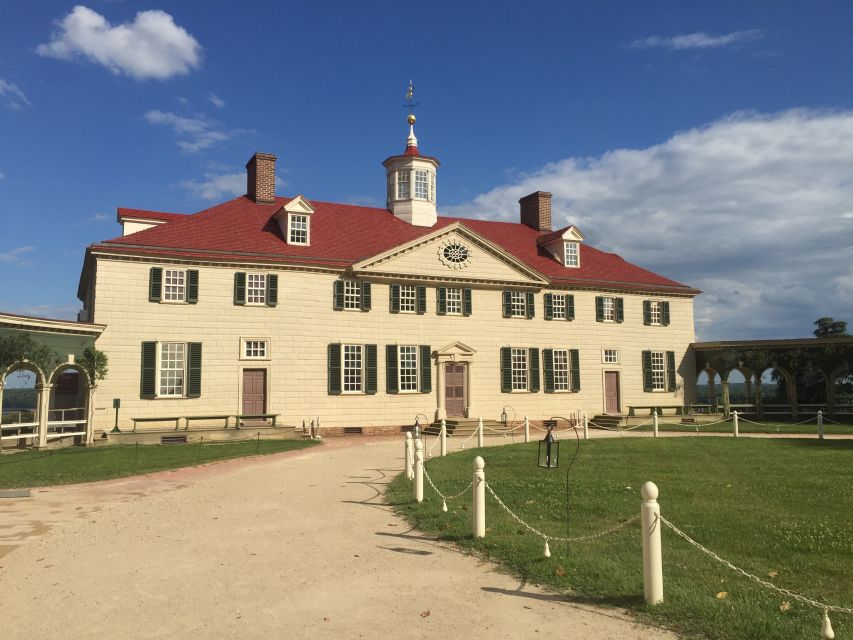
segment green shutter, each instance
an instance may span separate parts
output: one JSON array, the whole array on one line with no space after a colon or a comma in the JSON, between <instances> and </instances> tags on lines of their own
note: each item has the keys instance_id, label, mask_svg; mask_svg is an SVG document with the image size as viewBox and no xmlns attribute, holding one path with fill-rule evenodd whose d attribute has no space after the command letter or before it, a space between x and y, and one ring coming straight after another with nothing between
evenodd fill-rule
<instances>
[{"instance_id":1,"label":"green shutter","mask_svg":"<svg viewBox=\"0 0 853 640\"><path fill-rule=\"evenodd\" d=\"M652 361L651 351L643 351L642 354L643 380L644 391L649 392L653 391Z\"/></svg>"},{"instance_id":2,"label":"green shutter","mask_svg":"<svg viewBox=\"0 0 853 640\"><path fill-rule=\"evenodd\" d=\"M150 269L149 282L149 301L154 302L158 302L161 300L162 290L162 276L163 268L153 267Z\"/></svg>"},{"instance_id":3,"label":"green shutter","mask_svg":"<svg viewBox=\"0 0 853 640\"><path fill-rule=\"evenodd\" d=\"M389 288L390 296L390 313L400 313L400 285L396 284L391 284Z\"/></svg>"},{"instance_id":4,"label":"green shutter","mask_svg":"<svg viewBox=\"0 0 853 640\"><path fill-rule=\"evenodd\" d=\"M447 289L444 287L439 287L437 290L437 315L446 315L447 301Z\"/></svg>"},{"instance_id":5,"label":"green shutter","mask_svg":"<svg viewBox=\"0 0 853 640\"><path fill-rule=\"evenodd\" d=\"M334 282L333 293L333 310L344 310L344 280L337 280Z\"/></svg>"},{"instance_id":6,"label":"green shutter","mask_svg":"<svg viewBox=\"0 0 853 640\"><path fill-rule=\"evenodd\" d=\"M341 369L342 365L341 360L341 355L342 349L340 344L328 344L328 394L335 395L341 394Z\"/></svg>"},{"instance_id":7,"label":"green shutter","mask_svg":"<svg viewBox=\"0 0 853 640\"><path fill-rule=\"evenodd\" d=\"M670 303L667 301L661 301L661 322L663 326L668 326L670 323Z\"/></svg>"},{"instance_id":8,"label":"green shutter","mask_svg":"<svg viewBox=\"0 0 853 640\"><path fill-rule=\"evenodd\" d=\"M672 351L666 351L667 373L667 390L672 392L676 391L676 374L675 353Z\"/></svg>"},{"instance_id":9,"label":"green shutter","mask_svg":"<svg viewBox=\"0 0 853 640\"><path fill-rule=\"evenodd\" d=\"M368 344L364 346L366 367L365 368L365 394L376 394L377 390L377 345Z\"/></svg>"},{"instance_id":10,"label":"green shutter","mask_svg":"<svg viewBox=\"0 0 853 640\"><path fill-rule=\"evenodd\" d=\"M277 306L278 300L278 275L274 274L268 274L266 280L266 305L272 307Z\"/></svg>"},{"instance_id":11,"label":"green shutter","mask_svg":"<svg viewBox=\"0 0 853 640\"><path fill-rule=\"evenodd\" d=\"M246 301L246 272L235 272L234 277L234 305L245 305Z\"/></svg>"},{"instance_id":12,"label":"green shutter","mask_svg":"<svg viewBox=\"0 0 853 640\"><path fill-rule=\"evenodd\" d=\"M553 349L543 349L542 355L543 359L544 385L544 391L547 393L554 393L554 380L553 357Z\"/></svg>"},{"instance_id":13,"label":"green shutter","mask_svg":"<svg viewBox=\"0 0 853 640\"><path fill-rule=\"evenodd\" d=\"M553 320L553 293L544 293L544 320ZM546 392L547 390L547 380L546 382Z\"/></svg>"},{"instance_id":14,"label":"green shutter","mask_svg":"<svg viewBox=\"0 0 853 640\"><path fill-rule=\"evenodd\" d=\"M651 301L647 300L643 300L643 325L651 325Z\"/></svg>"},{"instance_id":15,"label":"green shutter","mask_svg":"<svg viewBox=\"0 0 853 640\"><path fill-rule=\"evenodd\" d=\"M535 317L535 296L534 292L527 292L526 297L526 317L529 319Z\"/></svg>"},{"instance_id":16,"label":"green shutter","mask_svg":"<svg viewBox=\"0 0 853 640\"><path fill-rule=\"evenodd\" d=\"M398 393L399 388L398 383L398 349L397 345L386 345L386 393L393 394Z\"/></svg>"},{"instance_id":17,"label":"green shutter","mask_svg":"<svg viewBox=\"0 0 853 640\"><path fill-rule=\"evenodd\" d=\"M417 314L426 314L427 297L426 286L417 286Z\"/></svg>"},{"instance_id":18,"label":"green shutter","mask_svg":"<svg viewBox=\"0 0 853 640\"><path fill-rule=\"evenodd\" d=\"M621 324L624 320L624 301L622 297L616 297L615 300L616 322Z\"/></svg>"},{"instance_id":19,"label":"green shutter","mask_svg":"<svg viewBox=\"0 0 853 640\"><path fill-rule=\"evenodd\" d=\"M371 283L367 282L363 282L361 286L361 311L370 311L371 307Z\"/></svg>"},{"instance_id":20,"label":"green shutter","mask_svg":"<svg viewBox=\"0 0 853 640\"><path fill-rule=\"evenodd\" d=\"M187 270L187 303L192 304L196 304L198 301L198 290L199 274L198 270Z\"/></svg>"},{"instance_id":21,"label":"green shutter","mask_svg":"<svg viewBox=\"0 0 853 640\"><path fill-rule=\"evenodd\" d=\"M463 316L472 316L472 289L468 288L463 288Z\"/></svg>"},{"instance_id":22,"label":"green shutter","mask_svg":"<svg viewBox=\"0 0 853 640\"><path fill-rule=\"evenodd\" d=\"M540 392L540 372L539 365L540 367L539 348L531 348L528 350L529 356L529 371L530 381L529 390L532 392Z\"/></svg>"},{"instance_id":23,"label":"green shutter","mask_svg":"<svg viewBox=\"0 0 853 640\"><path fill-rule=\"evenodd\" d=\"M604 299L600 296L595 297L596 313L596 322L603 322L604 318Z\"/></svg>"},{"instance_id":24,"label":"green shutter","mask_svg":"<svg viewBox=\"0 0 853 640\"><path fill-rule=\"evenodd\" d=\"M511 292L508 290L503 290L503 317L507 318L511 317L512 313Z\"/></svg>"},{"instance_id":25,"label":"green shutter","mask_svg":"<svg viewBox=\"0 0 853 640\"><path fill-rule=\"evenodd\" d=\"M566 314L567 320L571 321L575 319L575 312L574 295L566 295Z\"/></svg>"},{"instance_id":26,"label":"green shutter","mask_svg":"<svg viewBox=\"0 0 853 640\"><path fill-rule=\"evenodd\" d=\"M157 342L142 342L141 349L141 371L140 394L141 398L146 399L152 399L156 397L156 364Z\"/></svg>"},{"instance_id":27,"label":"green shutter","mask_svg":"<svg viewBox=\"0 0 853 640\"><path fill-rule=\"evenodd\" d=\"M570 357L571 375L571 379L570 383L572 392L580 392L580 374L579 353L579 349L571 349L569 352Z\"/></svg>"},{"instance_id":28,"label":"green shutter","mask_svg":"<svg viewBox=\"0 0 853 640\"><path fill-rule=\"evenodd\" d=\"M187 369L187 392L186 394L188 398L196 398L201 396L201 387L202 347L202 343L193 342L188 344Z\"/></svg>"},{"instance_id":29,"label":"green shutter","mask_svg":"<svg viewBox=\"0 0 853 640\"><path fill-rule=\"evenodd\" d=\"M510 393L512 390L511 354L511 347L502 347L500 353L501 385L501 391L504 393Z\"/></svg>"},{"instance_id":30,"label":"green shutter","mask_svg":"<svg viewBox=\"0 0 853 640\"><path fill-rule=\"evenodd\" d=\"M429 393L432 391L431 378L432 369L431 352L431 345L419 345L420 387L420 393Z\"/></svg>"}]
</instances>

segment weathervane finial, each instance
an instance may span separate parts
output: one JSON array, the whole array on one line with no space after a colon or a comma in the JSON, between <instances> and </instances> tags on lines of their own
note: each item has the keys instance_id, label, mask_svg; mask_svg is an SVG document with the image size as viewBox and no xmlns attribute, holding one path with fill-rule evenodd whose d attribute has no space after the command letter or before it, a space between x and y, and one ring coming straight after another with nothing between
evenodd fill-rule
<instances>
[{"instance_id":1,"label":"weathervane finial","mask_svg":"<svg viewBox=\"0 0 853 640\"><path fill-rule=\"evenodd\" d=\"M414 113L415 107L419 105L413 101L413 94L414 90L413 86L413 82L414 81L410 80L407 91L406 96L407 103L402 106L409 109L409 113L408 120L410 125L414 124L416 119Z\"/></svg>"}]
</instances>

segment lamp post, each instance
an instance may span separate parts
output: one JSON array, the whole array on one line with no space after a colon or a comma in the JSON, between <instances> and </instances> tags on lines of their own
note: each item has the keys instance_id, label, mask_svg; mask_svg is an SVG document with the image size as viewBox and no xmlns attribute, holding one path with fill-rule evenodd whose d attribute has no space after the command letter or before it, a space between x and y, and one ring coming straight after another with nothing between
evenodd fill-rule
<instances>
[{"instance_id":1,"label":"lamp post","mask_svg":"<svg viewBox=\"0 0 853 640\"><path fill-rule=\"evenodd\" d=\"M554 469L558 468L559 458L559 443L554 437L552 433L555 421L545 421L548 431L545 437L539 442L538 459L538 466L547 469Z\"/></svg>"}]
</instances>

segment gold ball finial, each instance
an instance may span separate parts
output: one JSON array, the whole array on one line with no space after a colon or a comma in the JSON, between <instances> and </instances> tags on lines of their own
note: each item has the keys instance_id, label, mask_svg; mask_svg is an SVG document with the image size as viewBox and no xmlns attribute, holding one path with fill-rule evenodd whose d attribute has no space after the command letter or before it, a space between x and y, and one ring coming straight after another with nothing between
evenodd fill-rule
<instances>
[{"instance_id":1,"label":"gold ball finial","mask_svg":"<svg viewBox=\"0 0 853 640\"><path fill-rule=\"evenodd\" d=\"M414 114L409 114L408 117L408 122L411 126L412 125L416 122L416 118Z\"/></svg>"}]
</instances>

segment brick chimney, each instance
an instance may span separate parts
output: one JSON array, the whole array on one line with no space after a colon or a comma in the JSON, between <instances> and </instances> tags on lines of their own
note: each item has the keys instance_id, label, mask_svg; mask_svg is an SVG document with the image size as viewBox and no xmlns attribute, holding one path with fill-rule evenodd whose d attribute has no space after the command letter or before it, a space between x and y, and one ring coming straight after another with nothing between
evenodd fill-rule
<instances>
[{"instance_id":1,"label":"brick chimney","mask_svg":"<svg viewBox=\"0 0 853 640\"><path fill-rule=\"evenodd\" d=\"M551 212L551 206L552 194L548 192L538 191L519 199L521 223L526 225L540 232L550 232L552 229Z\"/></svg>"},{"instance_id":2,"label":"brick chimney","mask_svg":"<svg viewBox=\"0 0 853 640\"><path fill-rule=\"evenodd\" d=\"M258 203L271 203L275 201L275 171L276 155L264 153L255 153L246 165L247 173L247 196Z\"/></svg>"}]
</instances>

